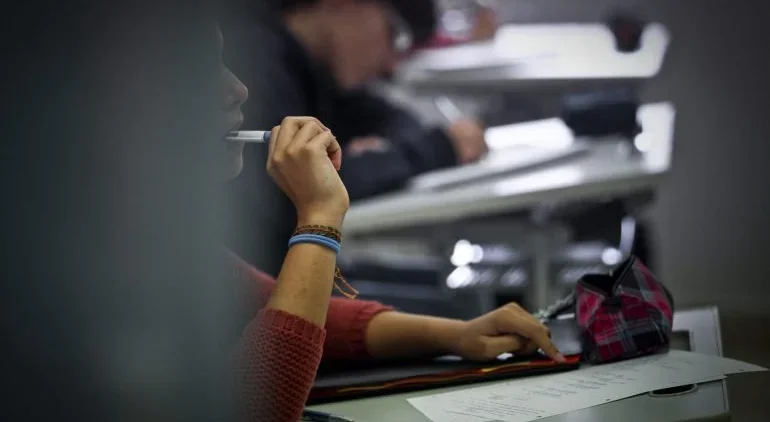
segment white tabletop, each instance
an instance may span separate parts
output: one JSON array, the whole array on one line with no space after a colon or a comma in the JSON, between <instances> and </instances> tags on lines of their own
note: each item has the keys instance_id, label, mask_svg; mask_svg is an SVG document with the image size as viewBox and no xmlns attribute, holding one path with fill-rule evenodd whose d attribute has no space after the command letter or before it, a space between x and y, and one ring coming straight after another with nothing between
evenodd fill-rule
<instances>
[{"instance_id":1,"label":"white tabletop","mask_svg":"<svg viewBox=\"0 0 770 422\"><path fill-rule=\"evenodd\" d=\"M644 152L631 155L620 153L624 142L611 140L594 143L590 151L573 159L532 170L470 183L451 189L435 191L414 191L406 190L376 197L355 203L347 214L344 226L345 235L355 235L380 230L427 224L442 223L501 212L521 210L543 203L621 195L656 187L670 167L673 142L674 108L670 103L658 103L641 106L637 117L644 131L634 141Z\"/></svg>"},{"instance_id":2,"label":"white tabletop","mask_svg":"<svg viewBox=\"0 0 770 422\"><path fill-rule=\"evenodd\" d=\"M642 34L640 50L630 53L621 53L615 49L613 36L605 24L548 24L506 25L499 29L493 41L477 43L424 51L402 65L398 73L398 81L416 88L424 89L437 88L446 94L446 89L492 87L509 91L555 84L579 84L584 81L641 80L655 76L661 68L670 39L667 29L662 24L654 23L647 26Z\"/></svg>"}]
</instances>

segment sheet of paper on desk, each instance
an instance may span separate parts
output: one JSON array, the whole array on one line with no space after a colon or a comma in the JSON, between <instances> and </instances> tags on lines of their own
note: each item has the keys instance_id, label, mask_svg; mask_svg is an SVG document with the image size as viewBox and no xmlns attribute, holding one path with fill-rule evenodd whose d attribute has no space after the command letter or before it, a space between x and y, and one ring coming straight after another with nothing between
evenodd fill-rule
<instances>
[{"instance_id":1,"label":"sheet of paper on desk","mask_svg":"<svg viewBox=\"0 0 770 422\"><path fill-rule=\"evenodd\" d=\"M409 403L434 422L474 421L483 422L487 421L526 422L622 399L654 390L721 379L727 374L767 370L761 367L729 359L681 351L672 351L665 354L646 357L551 375L519 379L487 386L410 399Z\"/></svg>"}]
</instances>

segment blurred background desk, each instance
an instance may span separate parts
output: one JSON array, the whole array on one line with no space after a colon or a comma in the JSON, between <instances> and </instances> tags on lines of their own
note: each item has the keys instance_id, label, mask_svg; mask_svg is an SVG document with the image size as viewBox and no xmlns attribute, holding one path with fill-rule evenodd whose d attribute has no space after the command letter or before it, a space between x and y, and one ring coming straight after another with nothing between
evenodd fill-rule
<instances>
[{"instance_id":1,"label":"blurred background desk","mask_svg":"<svg viewBox=\"0 0 770 422\"><path fill-rule=\"evenodd\" d=\"M666 27L659 23L639 23L640 37L626 50L618 51L618 36L607 23L559 23L551 22L501 25L492 40L422 51L400 65L396 73L395 84L386 90L397 101L421 115L427 120L444 120L438 110L433 110L430 104L431 98L448 96L459 103L464 112L495 109L494 113L484 117L488 124L501 124L561 114L565 96L577 93L620 89L638 92L662 70L670 42L670 35Z\"/></svg>"},{"instance_id":2,"label":"blurred background desk","mask_svg":"<svg viewBox=\"0 0 770 422\"><path fill-rule=\"evenodd\" d=\"M493 40L421 52L400 67L397 76L398 83L409 87L421 93L463 93L499 91L543 94L543 90L558 90L563 92L598 85L605 86L617 83L638 84L656 75L662 66L669 43L669 33L663 25L656 23L647 24L643 29L638 51L622 52L616 49L615 38L607 25L603 24L539 24L509 25L499 28Z\"/></svg>"},{"instance_id":3,"label":"blurred background desk","mask_svg":"<svg viewBox=\"0 0 770 422\"><path fill-rule=\"evenodd\" d=\"M444 223L456 220L530 208L547 203L620 195L655 187L670 167L673 142L674 107L668 102L641 106L638 116L643 131L632 143L627 139L604 139L593 143L588 154L565 162L486 180L470 182L452 189L433 191L411 189L358 202L347 213L344 228L345 234L355 236L372 232L428 224ZM642 150L640 154L632 154L633 143Z\"/></svg>"},{"instance_id":4,"label":"blurred background desk","mask_svg":"<svg viewBox=\"0 0 770 422\"><path fill-rule=\"evenodd\" d=\"M620 29L611 18L603 23L550 22L501 25L491 39L456 46L419 51L400 64L391 84L381 86L383 93L422 117L424 121L442 124L462 116L473 116L487 124L486 141L491 150L488 164L531 152L516 143L538 148L560 145L565 149L581 147L580 152L539 165L523 166L514 162L507 170L479 179L463 178L469 171L468 166L417 177L403 190L354 203L345 220L346 246L340 260L341 267L364 297L381 300L409 311L464 318L471 317L513 300L530 309L542 308L559 297L586 271L605 271L631 252L653 267L647 228L640 218L664 175L670 170L673 139L674 107L669 102L639 106L641 88L660 73L666 58L670 37L667 27L628 15L626 29ZM446 17L459 18L465 6L449 1Z\"/></svg>"},{"instance_id":5,"label":"blurred background desk","mask_svg":"<svg viewBox=\"0 0 770 422\"><path fill-rule=\"evenodd\" d=\"M345 220L346 252L341 258L346 272L364 297L376 298L408 310L460 317L471 317L512 300L521 302L531 309L541 308L559 297L586 271L606 270L634 250L638 239L634 214L650 197L670 167L673 142L674 108L669 102L640 106L637 118L643 131L634 138L608 137L597 139L577 139L587 145L587 152L552 163L440 189L412 188L354 203ZM505 154L507 149L499 149L493 154Z\"/></svg>"}]
</instances>

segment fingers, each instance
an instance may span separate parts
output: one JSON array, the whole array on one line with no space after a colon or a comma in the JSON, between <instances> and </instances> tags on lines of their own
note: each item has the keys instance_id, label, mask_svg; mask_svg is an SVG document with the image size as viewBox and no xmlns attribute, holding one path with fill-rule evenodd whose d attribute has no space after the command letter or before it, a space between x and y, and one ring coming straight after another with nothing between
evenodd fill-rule
<instances>
[{"instance_id":1,"label":"fingers","mask_svg":"<svg viewBox=\"0 0 770 422\"><path fill-rule=\"evenodd\" d=\"M552 342L548 328L526 311L516 304L510 304L500 309L500 315L497 320L499 328L504 332L518 334L523 336L530 340L548 356L558 362L565 362L566 360Z\"/></svg>"},{"instance_id":2,"label":"fingers","mask_svg":"<svg viewBox=\"0 0 770 422\"><path fill-rule=\"evenodd\" d=\"M296 156L305 145L316 136L325 131L329 133L329 129L315 117L288 117L284 118L280 125L273 128L271 132L271 137L268 148L269 159L267 165L269 171L277 164L285 160L288 155ZM336 161L341 162L339 158Z\"/></svg>"},{"instance_id":3,"label":"fingers","mask_svg":"<svg viewBox=\"0 0 770 422\"><path fill-rule=\"evenodd\" d=\"M520 336L516 335L500 335L486 338L486 349L483 356L488 359L492 359L504 353L519 353L519 350L526 344L526 339L524 339Z\"/></svg>"},{"instance_id":4,"label":"fingers","mask_svg":"<svg viewBox=\"0 0 770 422\"><path fill-rule=\"evenodd\" d=\"M342 164L342 151L338 144L337 143L337 148L329 153L329 157L336 171L340 171ZM335 142L336 144L336 139Z\"/></svg>"},{"instance_id":5,"label":"fingers","mask_svg":"<svg viewBox=\"0 0 770 422\"><path fill-rule=\"evenodd\" d=\"M555 360L561 362L565 361L564 358L552 342L546 328L536 320L521 319L519 326L520 334L528 338L540 348L546 355Z\"/></svg>"},{"instance_id":6,"label":"fingers","mask_svg":"<svg viewBox=\"0 0 770 422\"><path fill-rule=\"evenodd\" d=\"M271 138L268 144L268 155L266 164L265 164L268 174L274 176L275 166L275 161L274 156L278 137L280 136L280 126L274 126L271 131Z\"/></svg>"},{"instance_id":7,"label":"fingers","mask_svg":"<svg viewBox=\"0 0 770 422\"><path fill-rule=\"evenodd\" d=\"M277 140L279 136L281 127L280 126L276 126L272 128L270 141L268 144L268 157L272 157L274 153L275 149L276 146L278 142Z\"/></svg>"},{"instance_id":8,"label":"fingers","mask_svg":"<svg viewBox=\"0 0 770 422\"><path fill-rule=\"evenodd\" d=\"M520 351L518 353L525 356L534 354L539 348L537 344L531 341L526 341L524 345Z\"/></svg>"},{"instance_id":9,"label":"fingers","mask_svg":"<svg viewBox=\"0 0 770 422\"><path fill-rule=\"evenodd\" d=\"M296 133L286 146L285 149L288 154L295 154L299 153L301 149L305 148L309 141L322 132L326 132L330 133L331 132L318 122L316 121L306 121Z\"/></svg>"},{"instance_id":10,"label":"fingers","mask_svg":"<svg viewBox=\"0 0 770 422\"><path fill-rule=\"evenodd\" d=\"M280 151L286 148L292 141L300 130L308 124L313 124L324 129L327 129L319 120L313 117L285 117L279 126L279 134L272 133L271 140L271 145L275 150Z\"/></svg>"},{"instance_id":11,"label":"fingers","mask_svg":"<svg viewBox=\"0 0 770 422\"><path fill-rule=\"evenodd\" d=\"M293 142L300 131L310 124L309 131L320 130L325 130L326 128L318 119L311 117L287 117L281 122L279 134L274 141L276 150L282 150L289 146ZM311 137L307 137L304 141L308 141Z\"/></svg>"},{"instance_id":12,"label":"fingers","mask_svg":"<svg viewBox=\"0 0 770 422\"><path fill-rule=\"evenodd\" d=\"M342 164L342 149L338 142L336 138L332 134L332 141L327 146L327 154L329 158L334 166L335 170L340 171Z\"/></svg>"},{"instance_id":13,"label":"fingers","mask_svg":"<svg viewBox=\"0 0 770 422\"><path fill-rule=\"evenodd\" d=\"M341 166L342 154L340 145L330 131L323 131L311 139L308 144L308 147L319 152L325 153L329 158L334 166L335 170L339 171Z\"/></svg>"},{"instance_id":14,"label":"fingers","mask_svg":"<svg viewBox=\"0 0 770 422\"><path fill-rule=\"evenodd\" d=\"M284 133L284 138L289 140L293 138L296 133L303 127L307 124L312 122L318 125L324 129L328 129L315 117L303 116L291 116L283 119L280 125L281 128Z\"/></svg>"},{"instance_id":15,"label":"fingers","mask_svg":"<svg viewBox=\"0 0 770 422\"><path fill-rule=\"evenodd\" d=\"M279 151L283 151L288 144L290 144L296 132L300 129L301 125L300 120L296 118L286 117L281 123L279 127L280 129L278 135L273 135L271 139L271 145L273 149L273 155Z\"/></svg>"}]
</instances>

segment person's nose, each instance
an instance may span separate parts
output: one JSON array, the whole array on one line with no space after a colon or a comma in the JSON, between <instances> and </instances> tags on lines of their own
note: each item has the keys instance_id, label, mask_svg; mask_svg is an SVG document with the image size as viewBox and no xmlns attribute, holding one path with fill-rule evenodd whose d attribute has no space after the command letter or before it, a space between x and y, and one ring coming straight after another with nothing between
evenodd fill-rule
<instances>
[{"instance_id":1,"label":"person's nose","mask_svg":"<svg viewBox=\"0 0 770 422\"><path fill-rule=\"evenodd\" d=\"M227 82L227 94L225 98L225 108L229 110L233 110L238 108L248 100L248 89L228 68L227 73L228 73Z\"/></svg>"}]
</instances>

